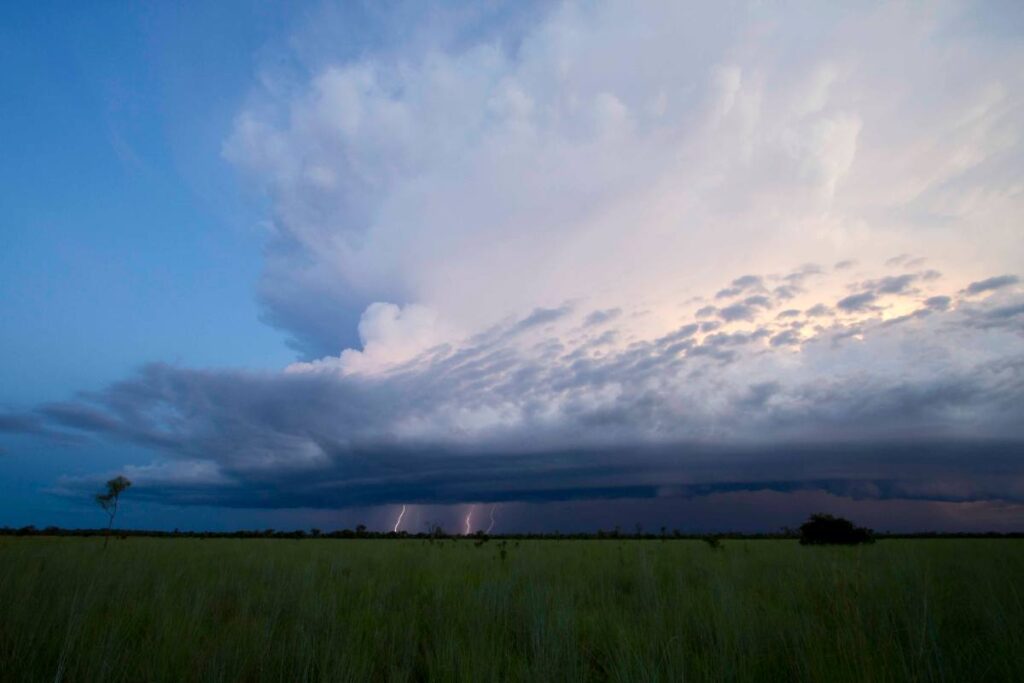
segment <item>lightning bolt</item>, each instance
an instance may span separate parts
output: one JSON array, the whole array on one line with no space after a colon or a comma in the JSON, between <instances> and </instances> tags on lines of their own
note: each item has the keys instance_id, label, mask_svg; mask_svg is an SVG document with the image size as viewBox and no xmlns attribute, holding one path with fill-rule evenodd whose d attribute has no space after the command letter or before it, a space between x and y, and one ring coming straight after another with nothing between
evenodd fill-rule
<instances>
[{"instance_id":1,"label":"lightning bolt","mask_svg":"<svg viewBox=\"0 0 1024 683\"><path fill-rule=\"evenodd\" d=\"M465 535L470 535L471 531L471 522L472 516L475 506L471 506L466 516L464 524L465 524Z\"/></svg>"},{"instance_id":2,"label":"lightning bolt","mask_svg":"<svg viewBox=\"0 0 1024 683\"><path fill-rule=\"evenodd\" d=\"M403 504L400 512L393 528L393 532L397 533L403 518L406 512L406 505Z\"/></svg>"},{"instance_id":3,"label":"lightning bolt","mask_svg":"<svg viewBox=\"0 0 1024 683\"><path fill-rule=\"evenodd\" d=\"M490 533L493 528L495 524L495 512L497 505L493 505L490 511L490 522L485 532L486 534L490 534Z\"/></svg>"}]
</instances>

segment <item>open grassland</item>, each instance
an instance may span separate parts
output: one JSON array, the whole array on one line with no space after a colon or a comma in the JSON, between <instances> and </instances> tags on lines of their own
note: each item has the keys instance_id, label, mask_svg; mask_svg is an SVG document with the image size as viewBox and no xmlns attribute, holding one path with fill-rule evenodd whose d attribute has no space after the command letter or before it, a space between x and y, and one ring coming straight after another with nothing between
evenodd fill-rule
<instances>
[{"instance_id":1,"label":"open grassland","mask_svg":"<svg viewBox=\"0 0 1024 683\"><path fill-rule=\"evenodd\" d=\"M0 680L9 681L462 680L574 681L787 680L840 681L936 680L957 681L1024 680L1024 540L889 540L857 548L803 547L790 540L725 541L718 551L699 541L527 541L476 545L470 540L356 540L114 539L105 553L100 538L0 538Z\"/></svg>"}]
</instances>

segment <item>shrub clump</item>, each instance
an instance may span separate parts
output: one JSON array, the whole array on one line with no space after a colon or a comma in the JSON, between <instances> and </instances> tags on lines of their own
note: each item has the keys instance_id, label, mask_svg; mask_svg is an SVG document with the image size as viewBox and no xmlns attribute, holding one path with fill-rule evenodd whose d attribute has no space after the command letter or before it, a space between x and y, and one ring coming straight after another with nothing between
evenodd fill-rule
<instances>
[{"instance_id":1,"label":"shrub clump","mask_svg":"<svg viewBox=\"0 0 1024 683\"><path fill-rule=\"evenodd\" d=\"M711 535L706 535L701 538L712 550L719 550L723 548L720 540L717 536Z\"/></svg>"},{"instance_id":2,"label":"shrub clump","mask_svg":"<svg viewBox=\"0 0 1024 683\"><path fill-rule=\"evenodd\" d=\"M806 545L827 545L831 544L850 545L874 542L873 530L861 527L857 527L849 520L826 514L813 514L805 523L800 526L800 543Z\"/></svg>"}]
</instances>

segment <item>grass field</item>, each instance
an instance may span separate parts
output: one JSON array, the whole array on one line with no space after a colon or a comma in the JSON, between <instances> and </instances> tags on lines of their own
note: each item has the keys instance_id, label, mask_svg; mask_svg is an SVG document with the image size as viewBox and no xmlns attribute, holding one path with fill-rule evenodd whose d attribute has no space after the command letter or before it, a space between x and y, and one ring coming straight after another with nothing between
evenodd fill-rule
<instances>
[{"instance_id":1,"label":"grass field","mask_svg":"<svg viewBox=\"0 0 1024 683\"><path fill-rule=\"evenodd\" d=\"M814 548L783 540L725 541L717 552L700 541L508 541L503 559L498 541L348 540L114 539L105 553L99 538L0 538L0 678L5 681L463 680L575 681L786 680L841 681L934 680L957 681L1024 680L1024 540L888 540L858 548Z\"/></svg>"}]
</instances>

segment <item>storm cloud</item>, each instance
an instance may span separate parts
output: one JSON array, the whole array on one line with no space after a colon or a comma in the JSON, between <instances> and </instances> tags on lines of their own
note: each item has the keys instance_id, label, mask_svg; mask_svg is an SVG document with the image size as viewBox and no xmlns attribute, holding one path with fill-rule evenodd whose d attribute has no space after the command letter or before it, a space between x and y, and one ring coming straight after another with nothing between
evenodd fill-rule
<instances>
[{"instance_id":1,"label":"storm cloud","mask_svg":"<svg viewBox=\"0 0 1024 683\"><path fill-rule=\"evenodd\" d=\"M456 343L435 347L383 369L355 370L341 358L296 364L283 373L199 370L156 364L107 389L6 420L11 426L32 425L58 435L120 440L145 447L160 457L156 464L132 469L145 495L172 503L270 507L365 506L400 502L437 503L642 497L663 494L670 483L681 496L736 490L819 488L834 493L868 487L880 496L909 495L911 474L883 468L868 454L897 447L920 467L946 444L959 444L957 454L979 449L1010 469L1024 439L1020 408L1024 399L1024 359L1018 327L979 325L977 321L1015 317L1003 312L1022 305L1019 293L1013 305L1000 298L976 303L935 294L921 304L932 316L886 316L884 311L869 310L857 320L809 331L799 313L780 318L764 307L751 319L729 321L726 330L705 331L692 319L655 338L608 346L594 343L610 331L627 335L630 313L604 314L571 308L539 309ZM952 465L948 490L967 490L966 498L999 486L967 461ZM1000 495L1017 500L1021 479L1007 479ZM991 350L966 357L954 353L960 346ZM801 464L790 472L784 464L796 452ZM842 474L836 474L833 454L842 452ZM606 331L592 330L596 313ZM63 490L76 491L76 480L68 479ZM917 487L913 495L927 497L927 488Z\"/></svg>"},{"instance_id":2,"label":"storm cloud","mask_svg":"<svg viewBox=\"0 0 1024 683\"><path fill-rule=\"evenodd\" d=\"M512 27L470 31L458 23L340 57L296 34L267 71L258 73L223 143L223 158L258 197L265 252L256 295L265 321L286 333L297 361L280 370L196 369L157 361L104 388L0 416L0 432L50 439L133 445L138 458L119 468L134 480L133 495L171 504L267 508L338 508L392 504L630 499L803 491L876 499L1021 501L1024 386L1024 293L1020 284L1024 119L1024 49L978 18L979 5L782 5L598 2L548 6ZM54 490L78 497L110 472L63 477Z\"/></svg>"}]
</instances>

